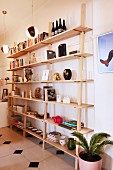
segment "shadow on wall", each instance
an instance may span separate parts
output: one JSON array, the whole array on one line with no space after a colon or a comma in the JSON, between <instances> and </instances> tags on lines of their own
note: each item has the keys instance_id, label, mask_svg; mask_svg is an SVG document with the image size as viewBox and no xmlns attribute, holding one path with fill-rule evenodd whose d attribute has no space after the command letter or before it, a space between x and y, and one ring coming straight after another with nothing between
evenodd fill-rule
<instances>
[{"instance_id":1,"label":"shadow on wall","mask_svg":"<svg viewBox=\"0 0 113 170\"><path fill-rule=\"evenodd\" d=\"M102 168L102 170L108 170L112 170L113 166L112 165L112 160L113 162L112 157L111 158L108 154L104 153L103 156L103 161L104 159L102 166L103 167L105 167L105 168ZM107 169L106 168L106 164L107 165Z\"/></svg>"}]
</instances>

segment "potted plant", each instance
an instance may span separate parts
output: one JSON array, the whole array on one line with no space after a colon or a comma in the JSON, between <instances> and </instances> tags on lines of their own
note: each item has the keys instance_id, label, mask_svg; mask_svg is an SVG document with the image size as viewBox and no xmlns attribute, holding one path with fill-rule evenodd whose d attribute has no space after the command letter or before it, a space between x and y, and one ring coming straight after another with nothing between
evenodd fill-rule
<instances>
[{"instance_id":1,"label":"potted plant","mask_svg":"<svg viewBox=\"0 0 113 170\"><path fill-rule=\"evenodd\" d=\"M88 144L88 141L87 140L81 133L77 132L73 132L72 135L76 137L78 140L79 141L75 141L75 144L80 146L83 150L80 152L79 153L79 166L80 170L101 170L102 164L102 159L101 154L103 153L104 149L105 146L109 144L113 145L113 141L105 139L108 137L110 137L110 135L106 133L102 132L101 133L97 133L93 134L93 135L90 140Z\"/></svg>"}]
</instances>

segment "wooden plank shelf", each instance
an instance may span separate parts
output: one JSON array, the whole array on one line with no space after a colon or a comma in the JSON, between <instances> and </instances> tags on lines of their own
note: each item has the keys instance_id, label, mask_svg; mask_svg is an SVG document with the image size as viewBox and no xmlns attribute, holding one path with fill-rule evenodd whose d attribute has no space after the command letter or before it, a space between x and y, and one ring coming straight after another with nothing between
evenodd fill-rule
<instances>
[{"instance_id":1,"label":"wooden plank shelf","mask_svg":"<svg viewBox=\"0 0 113 170\"><path fill-rule=\"evenodd\" d=\"M53 142L49 140L45 139L44 142L48 143L53 146L61 150L75 158L77 157L75 153L75 150L69 150L67 147L67 145L63 146L56 142Z\"/></svg>"},{"instance_id":2,"label":"wooden plank shelf","mask_svg":"<svg viewBox=\"0 0 113 170\"><path fill-rule=\"evenodd\" d=\"M24 128L21 127L12 123L12 126L14 126L24 131Z\"/></svg>"},{"instance_id":3,"label":"wooden plank shelf","mask_svg":"<svg viewBox=\"0 0 113 170\"><path fill-rule=\"evenodd\" d=\"M56 104L66 106L77 108L82 109L83 108L87 108L94 107L94 105L92 104L84 104L84 103L80 105L78 105L78 104L73 102L69 104L67 103L52 101L45 101L41 99L31 98L23 98L19 96L9 96L9 98L13 98L25 100L32 101L40 102L50 104Z\"/></svg>"},{"instance_id":4,"label":"wooden plank shelf","mask_svg":"<svg viewBox=\"0 0 113 170\"><path fill-rule=\"evenodd\" d=\"M80 35L81 32L85 32L84 33L92 30L92 29L87 27L83 27L79 26L80 27L73 28L59 34L52 37L48 38L47 39L42 41L27 48L22 50L23 51L20 51L14 54L7 57L8 58L17 58L23 55L29 53L27 52L31 52L46 46L50 44L55 43L59 41L64 40L68 38L70 38L74 36Z\"/></svg>"},{"instance_id":5,"label":"wooden plank shelf","mask_svg":"<svg viewBox=\"0 0 113 170\"><path fill-rule=\"evenodd\" d=\"M40 139L43 140L43 137L39 134L35 134L37 133L30 131L32 130L24 129L24 131L34 136L35 137Z\"/></svg>"},{"instance_id":6,"label":"wooden plank shelf","mask_svg":"<svg viewBox=\"0 0 113 170\"><path fill-rule=\"evenodd\" d=\"M49 124L51 124L55 126L57 126L61 128L65 128L63 129L70 131L71 134L73 132L76 131L78 130L70 130L64 127L58 125L60 124L56 123L51 119L46 119L45 122ZM83 129L82 127L80 131L77 131L83 134L88 134L88 133L93 131L94 130L86 127L83 127Z\"/></svg>"},{"instance_id":7,"label":"wooden plank shelf","mask_svg":"<svg viewBox=\"0 0 113 170\"><path fill-rule=\"evenodd\" d=\"M41 81L36 81L22 82L16 82L6 83L9 84L31 84L44 83L73 83L86 82L90 82L95 81L93 79L89 79L87 80L55 80Z\"/></svg>"},{"instance_id":8,"label":"wooden plank shelf","mask_svg":"<svg viewBox=\"0 0 113 170\"><path fill-rule=\"evenodd\" d=\"M71 60L82 57L86 58L84 57L89 57L93 55L94 54L88 53L77 53L75 54L74 54L66 56L59 57L48 60L43 61L35 63L30 64L23 66L18 67L11 69L6 70L9 71L15 71L20 70L24 68L30 67L34 67L47 64L48 62L50 64L64 61Z\"/></svg>"},{"instance_id":9,"label":"wooden plank shelf","mask_svg":"<svg viewBox=\"0 0 113 170\"><path fill-rule=\"evenodd\" d=\"M44 119L41 119L35 116L26 114L26 113L19 112L15 110L14 110L10 107L9 106L8 110L13 112L17 114L21 114L22 115L33 119L42 121L43 123Z\"/></svg>"}]
</instances>

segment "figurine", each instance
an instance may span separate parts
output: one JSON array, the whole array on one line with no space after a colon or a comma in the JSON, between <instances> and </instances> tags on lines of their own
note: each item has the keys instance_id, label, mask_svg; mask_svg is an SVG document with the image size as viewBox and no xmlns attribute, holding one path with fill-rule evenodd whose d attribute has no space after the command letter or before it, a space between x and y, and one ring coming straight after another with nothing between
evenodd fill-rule
<instances>
[{"instance_id":1,"label":"figurine","mask_svg":"<svg viewBox=\"0 0 113 170\"><path fill-rule=\"evenodd\" d=\"M30 89L29 94L29 98L32 98L32 91Z\"/></svg>"},{"instance_id":2,"label":"figurine","mask_svg":"<svg viewBox=\"0 0 113 170\"><path fill-rule=\"evenodd\" d=\"M53 80L61 80L61 78L59 74L60 73L54 73L53 78Z\"/></svg>"}]
</instances>

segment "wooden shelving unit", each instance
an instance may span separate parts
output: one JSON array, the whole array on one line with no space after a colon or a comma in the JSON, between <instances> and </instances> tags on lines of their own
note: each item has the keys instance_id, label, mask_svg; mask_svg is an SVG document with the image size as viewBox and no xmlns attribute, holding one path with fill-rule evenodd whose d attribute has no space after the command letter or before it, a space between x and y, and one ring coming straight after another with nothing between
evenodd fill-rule
<instances>
[{"instance_id":1,"label":"wooden shelving unit","mask_svg":"<svg viewBox=\"0 0 113 170\"><path fill-rule=\"evenodd\" d=\"M85 33L91 31L92 31L92 29L85 26L85 4L82 4L81 9L81 19L80 24L81 26L73 28L62 33L49 38L36 44L25 49L21 51L7 57L7 58L11 58L15 59L20 57L28 53L39 49L45 47L49 46L49 50L51 44L79 35L80 39L80 53L76 53L76 54L59 57L52 59L35 63L30 64L18 67L12 69L8 69L8 71L12 71L14 76L14 72L30 67L36 67L44 65L48 65L53 64L58 62L62 62L70 60L78 59L79 63L79 67L78 70L79 74L78 76L78 80L63 80L55 81L51 80L45 81L40 80L40 81L20 82L16 82L12 81L11 83L7 83L12 85L12 90L17 85L28 85L36 84L40 83L48 85L50 83L76 83L78 88L78 92L77 101L79 103L72 102L69 104L61 102L51 101L45 101L41 99L33 98L29 98L27 97L23 98L20 96L8 96L11 101L11 107L9 107L10 116L11 118L12 113L15 114L19 114L23 116L24 118L24 128L22 129L24 133L23 132L24 137L26 132L42 140L43 142L43 149L45 148L45 144L47 143L65 152L75 158L76 158L75 165L75 169L77 170L78 168L78 147L76 150L72 151L68 150L67 146L62 146L58 143L53 142L47 139L46 137L47 131L46 133L47 124L53 125L53 126L62 128L64 127L61 127L56 123L49 119L47 119L47 116L48 104L55 105L60 105L64 107L68 106L69 107L76 108L77 120L77 128L76 130L72 130L69 132L77 131L83 134L88 134L88 133L93 131L93 130L87 127L81 128L81 119L82 109L87 109L95 106L93 104L83 103L82 100L82 91L83 83L92 82L93 82L93 80L89 80L85 79L85 81L82 77L83 63L84 58L92 56L94 54L86 53L84 51ZM44 107L44 119L40 119L35 117L36 116L28 115L26 114L27 110L27 105L28 101L43 103ZM34 120L41 121L43 124L43 138L42 136L31 131L26 128L26 123L27 117ZM21 113L14 110L13 109L13 102L17 100L22 100L22 101L25 105L25 113Z\"/></svg>"}]
</instances>

